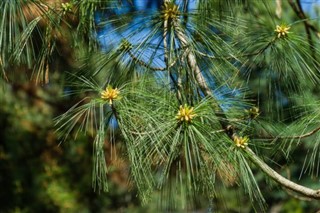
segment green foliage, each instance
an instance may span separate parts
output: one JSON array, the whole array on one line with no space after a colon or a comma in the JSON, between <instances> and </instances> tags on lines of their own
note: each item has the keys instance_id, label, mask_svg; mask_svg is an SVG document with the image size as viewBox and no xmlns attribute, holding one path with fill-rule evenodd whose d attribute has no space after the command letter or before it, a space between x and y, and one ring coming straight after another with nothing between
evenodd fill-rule
<instances>
[{"instance_id":1,"label":"green foliage","mask_svg":"<svg viewBox=\"0 0 320 213\"><path fill-rule=\"evenodd\" d=\"M77 181L73 172L84 172L86 176L80 185L87 187L88 177L88 167L92 170L92 188L98 192L107 191L116 197L124 192L114 192L115 181L112 175L117 166L111 162L119 158L112 156L115 149L125 163L129 178L129 183L143 204L153 203L142 210L155 210L154 203L158 203L160 209L167 211L183 211L217 207L219 212L225 210L262 212L267 210L269 201L273 199L264 181L264 175L247 150L251 150L283 175L280 167L294 160L298 163L292 168L294 181L299 177L313 185L318 179L320 162L319 109L320 54L319 27L299 10L299 0L295 3L289 2L279 6L274 1L236 1L198 0L194 9L187 9L188 1L166 1L157 11L134 11L133 3L124 4L120 1L73 1L57 3L38 1L5 1L0 4L0 67L2 72L5 98L0 99L4 107L0 110L7 116L2 122L19 130L17 135L7 135L3 146L3 168L13 173L13 166L5 166L5 162L15 162L16 158L6 155L21 155L24 149L14 145L26 135L40 140L49 130L54 137L50 144L70 144L61 156L79 163L79 156L88 157L86 140L92 141L92 165L85 168L66 168L51 157L45 161L35 173L40 174L33 180L36 196L47 198L38 206L30 207L31 211L44 206L47 211L94 211L94 202L107 202L106 206L112 206L111 198L80 202L85 198L70 184ZM56 77L48 87L54 87L55 91L51 96L50 89L31 88L7 81L19 82L22 72L37 82L49 83L49 70L55 71ZM26 188L23 174L13 174L13 181L4 182L12 186L11 195L27 197L30 193L21 192ZM103 36L112 38L106 46L100 48L96 33L106 25L108 30ZM32 95L46 101L43 108L34 106L26 99ZM7 205L5 210L28 211L17 204ZM290 204L297 205L296 200L288 200L289 204L281 204L283 211L290 211ZM238 203L226 199L238 193L240 210L235 208ZM136 200L131 198L123 205L136 205ZM59 104L52 96L65 95ZM302 155L296 160L294 154L301 149ZM102 14L99 23L95 19L96 14ZM116 9L124 9L120 16ZM35 152L29 144L30 154ZM315 179L309 180L305 173ZM40 146L40 150L48 148ZM303 207L295 209L303 211Z\"/></svg>"}]
</instances>

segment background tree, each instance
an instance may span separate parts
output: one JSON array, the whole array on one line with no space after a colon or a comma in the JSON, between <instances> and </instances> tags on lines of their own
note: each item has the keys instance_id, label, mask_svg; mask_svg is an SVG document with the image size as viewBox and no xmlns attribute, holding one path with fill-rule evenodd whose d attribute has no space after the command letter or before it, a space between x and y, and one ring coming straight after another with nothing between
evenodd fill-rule
<instances>
[{"instance_id":1,"label":"background tree","mask_svg":"<svg viewBox=\"0 0 320 213\"><path fill-rule=\"evenodd\" d=\"M319 16L316 11L310 20L303 9L303 1L221 1L217 0L181 1L36 1L5 1L1 3L0 60L3 90L1 114L7 115L1 118L4 135L1 146L1 167L5 172L1 182L6 185L10 196L2 193L1 197L19 197L13 202L8 202L4 198L4 211L64 210L75 211L82 209L89 211L102 211L102 203L112 203L104 208L114 208L139 203L133 196L137 194L142 203L158 203L143 208L172 211L202 209L210 211L272 211L278 208L289 211L291 206L302 211L316 211L319 206L320 193L319 188L319 95ZM80 185L88 192L81 195L69 184L76 182L77 177L89 172L88 167L75 168L74 164L84 164L80 156L88 156L86 140L93 141L92 185L95 191L111 191L105 199L92 194L86 185ZM39 153L42 161L39 168L15 171L14 166ZM127 191L114 192L115 184L124 185L127 174L133 190L127 200L118 199ZM59 142L74 140L78 141L66 148L56 147ZM21 140L34 141L47 141L37 147L32 143L20 146ZM61 160L57 163L56 155L71 160L66 168ZM290 198L282 192L267 193L280 187L295 199ZM24 208L22 203L35 201L40 204ZM53 127L52 118L59 114ZM309 200L308 205L297 200ZM31 76L31 83L23 77ZM48 198L46 202L40 202L42 197ZM61 154L62 150L71 150L67 153ZM30 160L31 168L36 164ZM283 201L274 203L280 197ZM87 201L76 204L80 200Z\"/></svg>"}]
</instances>

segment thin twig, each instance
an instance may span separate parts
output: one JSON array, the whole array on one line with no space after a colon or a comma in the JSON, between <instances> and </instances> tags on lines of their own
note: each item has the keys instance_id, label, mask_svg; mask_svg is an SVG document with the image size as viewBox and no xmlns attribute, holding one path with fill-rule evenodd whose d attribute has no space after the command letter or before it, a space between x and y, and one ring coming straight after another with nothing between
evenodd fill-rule
<instances>
[{"instance_id":1,"label":"thin twig","mask_svg":"<svg viewBox=\"0 0 320 213\"><path fill-rule=\"evenodd\" d=\"M166 66L166 70L168 71L170 78L174 85L177 89L176 94L178 100L180 104L182 104L181 99L181 84L180 86L179 81L177 82L174 78L171 71L170 70L171 66L169 64L168 44L167 40L168 32L168 20L166 19L163 24L163 42L165 55L164 53L164 59ZM178 57L177 57L172 66L175 64L178 59ZM179 76L178 77L179 79Z\"/></svg>"},{"instance_id":2,"label":"thin twig","mask_svg":"<svg viewBox=\"0 0 320 213\"><path fill-rule=\"evenodd\" d=\"M242 57L251 56L255 56L261 54L266 50L268 49L271 44L275 41L275 39L274 37L271 41L266 44L266 46L259 50L255 52L251 53L247 53L236 56L232 55L226 56L215 56L209 55L205 53L203 53L197 50L195 52L200 55L211 59L227 59L225 60L235 59L239 61L241 61L237 58Z\"/></svg>"},{"instance_id":3,"label":"thin twig","mask_svg":"<svg viewBox=\"0 0 320 213\"><path fill-rule=\"evenodd\" d=\"M292 1L294 0L288 0L289 3L292 8L297 15L303 22L307 36L310 49L311 50L313 59L316 60L314 43L313 42L310 30L312 30L317 33L319 33L319 32L313 25L309 23L305 14L303 10L301 5L300 0L298 0L296 1L297 5Z\"/></svg>"},{"instance_id":4,"label":"thin twig","mask_svg":"<svg viewBox=\"0 0 320 213\"><path fill-rule=\"evenodd\" d=\"M301 135L291 136L280 136L272 137L258 138L261 139L270 140L285 139L300 139L305 138L311 136L319 131L320 131L320 127L318 127L313 130L307 133Z\"/></svg>"},{"instance_id":5,"label":"thin twig","mask_svg":"<svg viewBox=\"0 0 320 213\"><path fill-rule=\"evenodd\" d=\"M119 114L115 107L114 106L113 102L110 106L113 114L114 114L115 117L118 122L119 120Z\"/></svg>"},{"instance_id":6,"label":"thin twig","mask_svg":"<svg viewBox=\"0 0 320 213\"><path fill-rule=\"evenodd\" d=\"M129 55L133 60L134 61L144 67L154 71L165 71L169 68L173 67L177 61L178 59L178 58L173 61L168 67L153 67L148 64L145 62L137 58L131 51L127 51Z\"/></svg>"},{"instance_id":7,"label":"thin twig","mask_svg":"<svg viewBox=\"0 0 320 213\"><path fill-rule=\"evenodd\" d=\"M317 128L313 130L310 132L306 133L302 135L294 136L280 137L282 139L299 139L303 138L308 137L314 134L320 130L320 127L317 127Z\"/></svg>"},{"instance_id":8,"label":"thin twig","mask_svg":"<svg viewBox=\"0 0 320 213\"><path fill-rule=\"evenodd\" d=\"M298 16L302 21L303 19L304 24L308 26L308 28L312 30L312 31L317 34L318 32L319 34L319 30L313 25L309 22L302 8L300 1L298 0L298 7L300 8L297 8L294 2L292 1L294 0L288 0L290 5L294 11Z\"/></svg>"}]
</instances>

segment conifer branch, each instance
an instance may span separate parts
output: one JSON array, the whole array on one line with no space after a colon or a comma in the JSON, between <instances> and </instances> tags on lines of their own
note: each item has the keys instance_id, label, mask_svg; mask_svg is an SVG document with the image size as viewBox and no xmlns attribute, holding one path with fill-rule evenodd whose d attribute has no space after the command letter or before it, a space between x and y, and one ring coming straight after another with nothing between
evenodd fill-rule
<instances>
[{"instance_id":1,"label":"conifer branch","mask_svg":"<svg viewBox=\"0 0 320 213\"><path fill-rule=\"evenodd\" d=\"M114 108L114 104L111 104L110 106L113 114L114 114L115 117L118 122L119 120L119 114L115 107Z\"/></svg>"},{"instance_id":2,"label":"conifer branch","mask_svg":"<svg viewBox=\"0 0 320 213\"><path fill-rule=\"evenodd\" d=\"M233 55L225 56L214 56L201 52L197 50L196 49L196 53L204 57L206 57L212 59L227 59L225 60L235 59L239 61L238 58L238 57L242 57L253 56L259 55L261 54L268 49L271 44L275 41L275 38L269 42L261 49L255 52L242 54L237 56Z\"/></svg>"},{"instance_id":3,"label":"conifer branch","mask_svg":"<svg viewBox=\"0 0 320 213\"><path fill-rule=\"evenodd\" d=\"M129 56L131 57L133 61L137 63L143 67L144 67L151 70L156 71L165 71L166 69L166 67L153 67L143 61L139 59L129 50L127 51Z\"/></svg>"},{"instance_id":4,"label":"conifer branch","mask_svg":"<svg viewBox=\"0 0 320 213\"><path fill-rule=\"evenodd\" d=\"M280 136L274 137L258 138L261 139L273 140L282 139L300 139L305 138L311 136L319 131L320 131L320 127L318 127L309 132L301 135L289 136Z\"/></svg>"},{"instance_id":5,"label":"conifer branch","mask_svg":"<svg viewBox=\"0 0 320 213\"><path fill-rule=\"evenodd\" d=\"M173 61L172 65L169 65L168 47L167 37L168 33L168 20L164 20L163 29L163 42L165 55L164 53L164 59L166 67L165 69L168 71L171 81L173 82L177 89L176 95L179 102L182 104L181 99L181 86L179 83L179 79L177 83L173 76L170 70L171 67L176 63L177 59ZM180 78L180 76L177 77Z\"/></svg>"},{"instance_id":6,"label":"conifer branch","mask_svg":"<svg viewBox=\"0 0 320 213\"><path fill-rule=\"evenodd\" d=\"M311 30L317 34L318 36L319 32L316 27L311 24L310 23L307 18L302 8L300 0L298 0L296 1L297 5L292 1L294 0L290 0L288 1L291 7L299 18L302 20L303 20L303 22L307 36L308 41L310 49L312 53L312 57L316 60L315 52L315 48L314 43L312 39L311 32Z\"/></svg>"},{"instance_id":7,"label":"conifer branch","mask_svg":"<svg viewBox=\"0 0 320 213\"><path fill-rule=\"evenodd\" d=\"M177 63L178 59L177 57L172 63L165 67L153 67L151 66L145 62L139 59L129 50L128 49L128 53L130 57L131 57L133 61L137 63L141 66L153 71L165 71L172 67Z\"/></svg>"},{"instance_id":8,"label":"conifer branch","mask_svg":"<svg viewBox=\"0 0 320 213\"><path fill-rule=\"evenodd\" d=\"M288 1L290 5L294 11L301 20L303 20L304 25L306 26L314 32L316 33L320 33L320 31L313 25L308 21L306 16L303 10L301 5L300 0L297 1L298 4L298 8L293 1L294 0L290 0Z\"/></svg>"},{"instance_id":9,"label":"conifer branch","mask_svg":"<svg viewBox=\"0 0 320 213\"><path fill-rule=\"evenodd\" d=\"M301 194L307 197L320 200L320 189L316 190L311 189L300 185L295 183L279 174L270 167L255 154L250 148L246 147L246 152L248 155L250 160L263 171L267 175L279 184L284 187L293 191ZM212 91L208 86L204 77L202 74L200 69L197 63L195 55L193 54L191 50L187 49L187 62L191 70L195 76L197 82L202 91L208 96L212 97ZM223 119L219 121L221 125L226 130L226 134L232 139L234 138L236 134L232 125L230 125L228 120L220 105L218 103L217 106L220 112L215 112L216 116ZM182 29L178 27L177 22L175 27L176 27L177 31L176 33L183 47L187 47L187 38Z\"/></svg>"},{"instance_id":10,"label":"conifer branch","mask_svg":"<svg viewBox=\"0 0 320 213\"><path fill-rule=\"evenodd\" d=\"M245 151L248 155L249 159L272 179L279 184L284 187L307 197L315 199L320 200L320 189L316 190L300 185L284 177L275 171L270 167L253 152L250 148L246 147Z\"/></svg>"},{"instance_id":11,"label":"conifer branch","mask_svg":"<svg viewBox=\"0 0 320 213\"><path fill-rule=\"evenodd\" d=\"M320 130L320 127L317 127L317 128L307 133L300 135L296 136L292 136L284 137L283 138L295 139L299 139L303 138L308 137L314 134Z\"/></svg>"},{"instance_id":12,"label":"conifer branch","mask_svg":"<svg viewBox=\"0 0 320 213\"><path fill-rule=\"evenodd\" d=\"M200 88L204 94L210 97L214 97L211 90L207 84L205 79L201 72L200 68L197 64L196 57L188 47L188 43L186 35L183 33L183 29L179 27L177 22L175 22L176 35L180 41L183 48L186 48L186 51L187 63L191 70ZM215 106L218 110L214 112L217 117L223 119L219 120L219 121L223 129L225 129L229 137L232 138L233 136L233 127L228 123L227 118L221 107L218 103L215 103Z\"/></svg>"}]
</instances>

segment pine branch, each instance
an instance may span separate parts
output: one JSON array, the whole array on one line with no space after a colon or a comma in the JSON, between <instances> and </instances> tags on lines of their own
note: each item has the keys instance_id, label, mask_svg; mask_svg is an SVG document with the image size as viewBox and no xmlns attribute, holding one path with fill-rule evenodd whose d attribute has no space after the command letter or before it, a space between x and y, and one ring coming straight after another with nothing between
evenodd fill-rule
<instances>
[{"instance_id":1,"label":"pine branch","mask_svg":"<svg viewBox=\"0 0 320 213\"><path fill-rule=\"evenodd\" d=\"M297 5L292 1L294 0L288 0L289 3L292 8L296 14L303 22L307 36L308 41L310 49L312 53L312 57L316 60L315 52L315 48L314 43L312 39L311 32L311 30L317 34L317 36L319 32L316 27L311 24L310 23L307 19L307 17L304 12L302 8L300 0L298 0L296 1Z\"/></svg>"},{"instance_id":2,"label":"pine branch","mask_svg":"<svg viewBox=\"0 0 320 213\"><path fill-rule=\"evenodd\" d=\"M248 155L249 159L257 166L269 176L269 177L282 186L295 192L310 198L320 200L320 189L316 190L305 187L294 182L282 176L271 168L254 153L251 149L247 147L245 150Z\"/></svg>"},{"instance_id":3,"label":"pine branch","mask_svg":"<svg viewBox=\"0 0 320 213\"><path fill-rule=\"evenodd\" d=\"M250 160L254 163L271 178L279 184L284 187L301 194L307 197L320 200L320 190L315 190L302 186L291 181L282 176L270 167L263 161L250 149L246 146L246 152L248 155ZM208 96L213 97L211 89L209 88L203 75L202 74L200 69L197 63L195 55L193 54L191 50L187 49L187 62L192 71L195 76L197 82L202 91ZM220 121L221 126L226 129L226 133L232 140L236 134L233 127L230 124L227 118L220 105L218 103L217 106L220 112L215 112L217 117L222 118ZM182 29L175 22L175 26L177 30L176 34L180 41L183 47L187 47L187 38Z\"/></svg>"},{"instance_id":4,"label":"pine branch","mask_svg":"<svg viewBox=\"0 0 320 213\"><path fill-rule=\"evenodd\" d=\"M320 127L318 127L313 130L307 133L301 135L289 136L280 136L274 137L258 138L261 139L270 140L285 139L300 139L305 138L311 136L319 131L320 131Z\"/></svg>"},{"instance_id":5,"label":"pine branch","mask_svg":"<svg viewBox=\"0 0 320 213\"><path fill-rule=\"evenodd\" d=\"M298 8L293 1L294 0L288 0L289 3L292 8L297 15L302 21L303 19L303 22L305 25L306 26L314 32L316 33L320 33L318 29L308 21L306 16L302 8L301 4L299 0L297 1L298 5Z\"/></svg>"},{"instance_id":6,"label":"pine branch","mask_svg":"<svg viewBox=\"0 0 320 213\"><path fill-rule=\"evenodd\" d=\"M143 67L144 67L153 71L165 71L174 66L178 60L179 59L175 59L172 63L165 67L153 67L148 64L145 62L139 59L129 50L127 51L129 55L132 59L133 61L137 63Z\"/></svg>"},{"instance_id":7,"label":"pine branch","mask_svg":"<svg viewBox=\"0 0 320 213\"><path fill-rule=\"evenodd\" d=\"M205 53L199 52L201 51L196 50L197 54L202 55L200 56L206 57L212 59L225 59L227 60L234 59L238 60L239 57L256 56L261 54L265 52L276 39L277 38L274 38L269 42L261 49L255 52L243 54L237 56L233 55L225 56L212 56Z\"/></svg>"},{"instance_id":8,"label":"pine branch","mask_svg":"<svg viewBox=\"0 0 320 213\"><path fill-rule=\"evenodd\" d=\"M115 117L118 122L119 120L119 114L115 107L114 108L114 104L111 104L110 106L113 114L114 114Z\"/></svg>"},{"instance_id":9,"label":"pine branch","mask_svg":"<svg viewBox=\"0 0 320 213\"><path fill-rule=\"evenodd\" d=\"M320 127L317 128L308 133L298 136L293 136L287 138L295 139L299 139L303 138L308 137L314 134L320 130Z\"/></svg>"},{"instance_id":10,"label":"pine branch","mask_svg":"<svg viewBox=\"0 0 320 213\"><path fill-rule=\"evenodd\" d=\"M181 84L179 84L179 79L177 83L173 76L170 70L171 67L175 64L178 59L178 58L170 65L169 66L168 48L167 38L168 32L168 20L164 20L163 31L163 41L165 56L164 54L164 59L166 66L166 70L168 71L171 81L173 82L177 89L176 95L179 102L182 104L181 99L182 98L181 93ZM180 78L180 76L177 77Z\"/></svg>"},{"instance_id":11,"label":"pine branch","mask_svg":"<svg viewBox=\"0 0 320 213\"><path fill-rule=\"evenodd\" d=\"M183 32L183 30L177 25L179 24L175 22L176 34L181 43L184 49L185 48L186 48L186 52L187 62L192 71L197 82L203 93L210 97L213 97L211 89L208 86L204 77L201 72L200 68L197 64L196 57L188 47L187 37L186 36ZM222 127L222 128L227 130L230 129L231 131L230 125L228 124L226 115L223 113L223 109L221 107L217 102L214 106L218 108L218 111L215 111L216 116L223 119L219 120L219 121ZM232 137L234 131L230 132L228 131L229 138L230 137Z\"/></svg>"}]
</instances>

